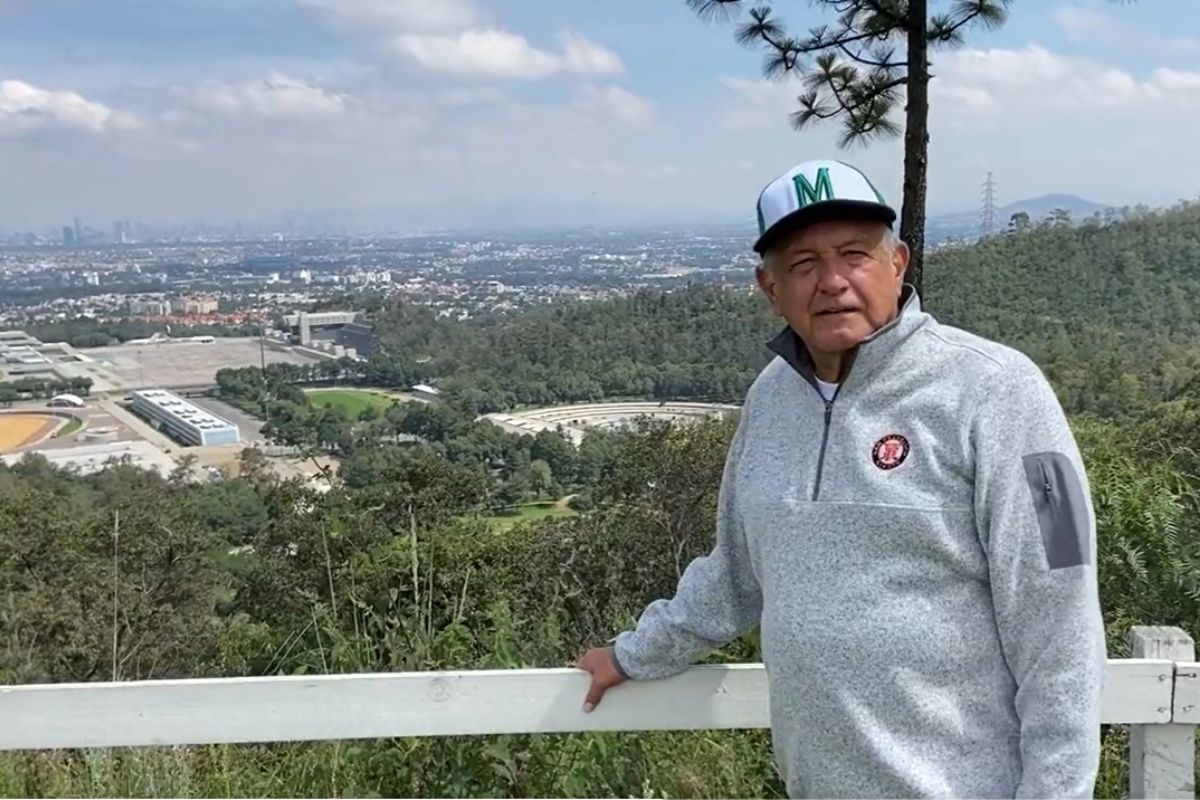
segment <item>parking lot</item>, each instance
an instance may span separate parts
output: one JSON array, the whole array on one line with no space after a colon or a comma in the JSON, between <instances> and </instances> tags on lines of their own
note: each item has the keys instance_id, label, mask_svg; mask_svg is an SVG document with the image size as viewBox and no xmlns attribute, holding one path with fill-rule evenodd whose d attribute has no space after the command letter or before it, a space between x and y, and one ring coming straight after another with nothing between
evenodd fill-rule
<instances>
[{"instance_id":1,"label":"parking lot","mask_svg":"<svg viewBox=\"0 0 1200 800\"><path fill-rule=\"evenodd\" d=\"M232 423L238 427L242 443L246 445L265 441L265 437L259 432L264 424L263 420L254 417L227 403L215 398L206 396L188 398L192 403Z\"/></svg>"},{"instance_id":2,"label":"parking lot","mask_svg":"<svg viewBox=\"0 0 1200 800\"><path fill-rule=\"evenodd\" d=\"M146 344L129 344L76 351L84 360L58 365L58 371L65 376L84 376L93 378L93 392L118 392L144 388L180 388L209 385L215 382L216 373L223 368L258 366L264 356L267 363L307 364L317 362L318 358L278 344L267 342L260 353L259 339L252 338L218 338L212 343L177 341Z\"/></svg>"}]
</instances>

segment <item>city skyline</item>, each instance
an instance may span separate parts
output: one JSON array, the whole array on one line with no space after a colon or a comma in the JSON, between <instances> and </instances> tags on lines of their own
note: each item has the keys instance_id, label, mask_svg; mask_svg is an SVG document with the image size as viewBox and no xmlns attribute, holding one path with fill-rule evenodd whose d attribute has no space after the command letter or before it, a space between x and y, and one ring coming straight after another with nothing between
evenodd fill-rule
<instances>
[{"instance_id":1,"label":"city skyline","mask_svg":"<svg viewBox=\"0 0 1200 800\"><path fill-rule=\"evenodd\" d=\"M447 0L435 6L413 0L117 0L103 5L75 0L0 3L0 152L12 188L0 201L0 230L60 230L80 217L104 231L123 219L169 224L321 218L386 221L398 229L541 227L746 219L760 185L798 159L833 155L869 170L890 200L900 203L901 139L843 151L835 147L836 124L797 134L787 124L798 87L760 79L760 54L734 45L732 26L700 22L680 0L645 7L630 0L610 0L602 13L580 0ZM934 55L929 213L975 210L985 173L995 173L999 205L1050 192L1071 192L1101 203L1163 205L1200 194L1200 169L1191 155L1193 132L1200 123L1200 37L1176 32L1200 30L1200 5L1186 0L1130 4L1095 2L1014 3L1005 29L969 32L966 47ZM786 18L813 24L829 17L797 3Z\"/></svg>"}]
</instances>

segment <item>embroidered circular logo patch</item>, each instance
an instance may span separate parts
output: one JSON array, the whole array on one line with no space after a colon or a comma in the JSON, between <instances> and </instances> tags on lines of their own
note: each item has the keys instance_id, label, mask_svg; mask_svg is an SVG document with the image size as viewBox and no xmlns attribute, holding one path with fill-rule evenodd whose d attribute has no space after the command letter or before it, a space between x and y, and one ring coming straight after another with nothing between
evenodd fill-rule
<instances>
[{"instance_id":1,"label":"embroidered circular logo patch","mask_svg":"<svg viewBox=\"0 0 1200 800\"><path fill-rule=\"evenodd\" d=\"M872 450L872 457L875 465L880 469L889 470L896 468L906 459L910 448L908 440L904 436L897 434L890 434L877 441Z\"/></svg>"}]
</instances>

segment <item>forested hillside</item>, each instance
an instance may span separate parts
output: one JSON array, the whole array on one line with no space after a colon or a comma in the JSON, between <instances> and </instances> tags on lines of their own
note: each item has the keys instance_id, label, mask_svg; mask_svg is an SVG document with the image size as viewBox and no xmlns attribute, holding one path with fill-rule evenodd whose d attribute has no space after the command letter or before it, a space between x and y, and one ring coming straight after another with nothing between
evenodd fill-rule
<instances>
[{"instance_id":1,"label":"forested hillside","mask_svg":"<svg viewBox=\"0 0 1200 800\"><path fill-rule=\"evenodd\" d=\"M1025 350L1046 369L1069 410L1119 418L1176 394L1200 370L1200 203L1124 221L1089 221L1079 226L1048 225L995 238L977 246L932 252L926 262L927 307L942 320ZM385 351L372 362L376 380L385 384L432 380L474 411L496 410L518 404L587 401L611 397L700 398L737 402L770 354L763 345L781 323L767 313L748 273L745 292L698 286L670 293L648 291L618 301L551 307L515 315L460 321L437 320L422 308L394 307L376 315Z\"/></svg>"},{"instance_id":2,"label":"forested hillside","mask_svg":"<svg viewBox=\"0 0 1200 800\"><path fill-rule=\"evenodd\" d=\"M931 308L944 322L964 327L1023 349L1045 368L1068 409L1118 417L1174 395L1200 370L1200 203L1104 226L1091 221L1078 227L1046 226L1020 234L994 238L976 247L939 253L929 260L928 291Z\"/></svg>"}]
</instances>

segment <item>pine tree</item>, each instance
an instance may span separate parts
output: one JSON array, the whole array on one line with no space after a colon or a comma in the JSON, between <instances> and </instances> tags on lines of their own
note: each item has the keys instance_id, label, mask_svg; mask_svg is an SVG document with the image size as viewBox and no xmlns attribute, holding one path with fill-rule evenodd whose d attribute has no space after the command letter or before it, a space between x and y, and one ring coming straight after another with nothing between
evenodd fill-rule
<instances>
[{"instance_id":1,"label":"pine tree","mask_svg":"<svg viewBox=\"0 0 1200 800\"><path fill-rule=\"evenodd\" d=\"M842 125L841 147L878 138L905 135L905 159L900 234L913 251L908 279L921 291L922 285L929 131L928 127L930 67L929 50L936 47L961 45L965 29L973 25L993 29L1005 23L1010 0L952 0L944 11L931 11L931 0L812 0L813 4L835 13L835 22L812 27L805 36L791 36L768 1L747 9L744 0L685 0L702 19L742 19L736 30L737 43L765 50L764 75L772 79L796 73L806 88L790 118L795 130L827 120L839 119ZM905 103L903 127L892 116L899 104Z\"/></svg>"}]
</instances>

